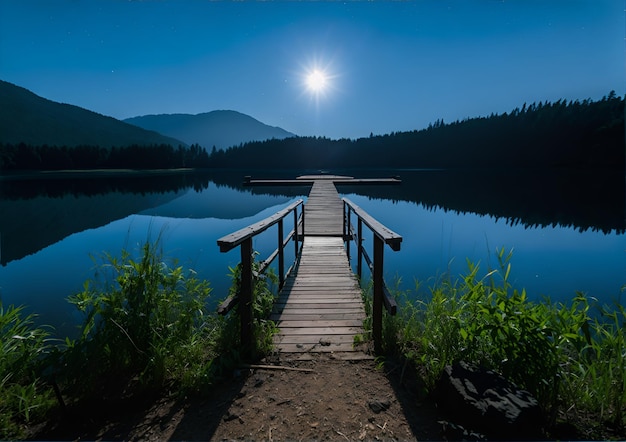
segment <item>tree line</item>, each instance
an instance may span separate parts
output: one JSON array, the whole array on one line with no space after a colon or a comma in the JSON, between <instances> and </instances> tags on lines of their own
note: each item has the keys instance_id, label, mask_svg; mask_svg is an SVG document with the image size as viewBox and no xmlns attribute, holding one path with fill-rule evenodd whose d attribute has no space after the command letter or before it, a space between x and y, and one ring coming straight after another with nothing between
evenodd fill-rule
<instances>
[{"instance_id":1,"label":"tree line","mask_svg":"<svg viewBox=\"0 0 626 442\"><path fill-rule=\"evenodd\" d=\"M113 147L108 149L103 147L87 145L80 145L75 147L61 146L33 146L22 143L17 144L6 144L0 145L0 170L67 170L90 169L116 169L120 168L141 169L205 168L209 166L209 155L205 149L196 144L186 147L180 145L176 148L166 144L142 146L136 144L124 147Z\"/></svg>"},{"instance_id":2,"label":"tree line","mask_svg":"<svg viewBox=\"0 0 626 442\"><path fill-rule=\"evenodd\" d=\"M445 123L441 119L422 130L394 133L355 140L345 139L333 140L322 137L307 137L252 142L224 151L211 152L209 162L211 167L272 168L305 168L309 169L338 168L440 168L495 167L516 168L539 167L604 167L624 169L625 162L624 133L624 100L612 92L601 100L543 102L527 104L508 113Z\"/></svg>"},{"instance_id":3,"label":"tree line","mask_svg":"<svg viewBox=\"0 0 626 442\"><path fill-rule=\"evenodd\" d=\"M624 142L624 99L613 92L599 100L541 102L523 106L510 112L446 123L440 119L426 129L373 136L354 140L346 138L335 140L324 137L297 137L250 142L225 150L212 149L210 154L202 147L196 144L189 147L164 145L148 146L131 145L127 147L107 149L95 146L31 146L23 143L16 145L0 145L0 170L42 170L116 168L151 169L159 168L270 169L382 168L518 168L586 167L624 170L626 160Z\"/></svg>"}]
</instances>

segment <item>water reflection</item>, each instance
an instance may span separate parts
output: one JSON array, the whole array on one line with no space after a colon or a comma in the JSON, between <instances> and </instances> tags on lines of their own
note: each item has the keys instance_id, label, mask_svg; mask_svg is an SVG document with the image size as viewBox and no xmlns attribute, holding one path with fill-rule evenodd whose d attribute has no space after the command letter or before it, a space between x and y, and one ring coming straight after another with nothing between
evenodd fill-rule
<instances>
[{"instance_id":1,"label":"water reflection","mask_svg":"<svg viewBox=\"0 0 626 442\"><path fill-rule=\"evenodd\" d=\"M496 266L492 255L496 247L516 248L513 265L515 282L537 297L543 294L566 300L578 289L594 295L615 297L624 281L626 262L624 175L592 172L532 173L525 172L500 174L489 171L458 172L444 171L333 171L358 177L400 175L404 183L398 186L340 186L338 190L404 237L401 253L385 253L388 280L398 274L410 288L413 276L427 283L445 271L457 274L464 270L466 257L483 262L484 268ZM123 248L134 249L150 235L163 233L167 253L212 282L215 301L225 296L230 282L226 273L240 259L237 251L221 255L216 245L217 238L273 214L295 198L308 194L308 187L243 187L243 176L251 174L237 170L218 173L80 177L59 176L53 179L0 179L0 299L6 303L27 304L33 312L41 313L43 323L52 323L66 331L77 319L64 298L80 290L84 281L94 276L94 263L88 257L107 251L116 254ZM268 253L276 244L262 237L253 244L255 249ZM296 172L281 172L285 178L295 177ZM279 177L280 173L268 172L265 177Z\"/></svg>"}]
</instances>

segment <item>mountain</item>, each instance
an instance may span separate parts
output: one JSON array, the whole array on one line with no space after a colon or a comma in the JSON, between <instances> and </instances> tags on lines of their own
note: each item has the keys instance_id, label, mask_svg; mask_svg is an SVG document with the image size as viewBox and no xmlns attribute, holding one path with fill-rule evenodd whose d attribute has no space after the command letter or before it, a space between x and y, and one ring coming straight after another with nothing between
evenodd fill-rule
<instances>
[{"instance_id":1,"label":"mountain","mask_svg":"<svg viewBox=\"0 0 626 442\"><path fill-rule=\"evenodd\" d=\"M17 144L22 142L33 146L50 145L74 147L78 145L90 145L104 147L137 145L169 144L175 147L184 143L178 140L88 110L72 105L55 102L41 97L22 87L0 80L0 143Z\"/></svg>"},{"instance_id":2,"label":"mountain","mask_svg":"<svg viewBox=\"0 0 626 442\"><path fill-rule=\"evenodd\" d=\"M271 139L282 139L295 136L295 135L281 128L267 125L247 115L235 111L223 110L217 110L211 112L194 115L188 114L169 114L138 116L124 120L126 122L148 130L152 130L181 140L190 145L197 144L209 150L214 146L219 149L223 149L252 141L261 141Z\"/></svg>"}]
</instances>

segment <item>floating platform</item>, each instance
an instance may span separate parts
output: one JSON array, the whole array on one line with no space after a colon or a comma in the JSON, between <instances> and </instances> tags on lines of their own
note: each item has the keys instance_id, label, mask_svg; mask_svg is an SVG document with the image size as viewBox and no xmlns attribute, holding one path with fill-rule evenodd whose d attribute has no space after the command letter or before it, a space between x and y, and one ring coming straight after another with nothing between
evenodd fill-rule
<instances>
[{"instance_id":1,"label":"floating platform","mask_svg":"<svg viewBox=\"0 0 626 442\"><path fill-rule=\"evenodd\" d=\"M355 178L350 176L332 175L304 175L293 179L254 179L250 176L246 176L243 184L247 186L282 186L311 185L316 181L328 181L334 184L358 185L361 184L373 185L388 184L401 184L400 177L378 178Z\"/></svg>"}]
</instances>

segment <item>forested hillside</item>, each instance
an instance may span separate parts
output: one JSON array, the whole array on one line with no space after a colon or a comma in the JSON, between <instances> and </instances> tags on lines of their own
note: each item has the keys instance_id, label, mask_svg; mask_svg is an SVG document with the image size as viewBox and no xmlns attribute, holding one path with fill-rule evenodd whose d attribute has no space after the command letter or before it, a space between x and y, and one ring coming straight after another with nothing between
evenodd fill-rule
<instances>
[{"instance_id":1,"label":"forested hillside","mask_svg":"<svg viewBox=\"0 0 626 442\"><path fill-rule=\"evenodd\" d=\"M612 92L599 101L562 101L525 105L509 113L469 119L448 124L438 121L423 130L397 133L354 140L345 139L335 140L313 137L254 142L223 152L212 152L209 163L211 167L275 168L305 168L309 169L381 167L386 168L451 168L484 167L523 168L530 167L595 167L624 168L625 160L624 127L624 100Z\"/></svg>"},{"instance_id":2,"label":"forested hillside","mask_svg":"<svg viewBox=\"0 0 626 442\"><path fill-rule=\"evenodd\" d=\"M504 114L463 120L448 124L438 120L426 129L407 132L399 132L355 140L345 139L333 140L321 137L297 137L248 143L224 151L213 148L210 155L200 146L174 148L168 145L148 146L136 145L114 149L105 149L99 146L82 146L70 149L66 146L34 145L22 143L0 145L0 170L96 168L176 168L180 167L262 169L399 168L546 168L560 167L625 169L624 99L612 92L601 100L543 102L526 105Z\"/></svg>"},{"instance_id":3,"label":"forested hillside","mask_svg":"<svg viewBox=\"0 0 626 442\"><path fill-rule=\"evenodd\" d=\"M184 145L185 143L150 130L146 130L118 120L72 105L55 102L41 97L22 87L0 80L0 144L9 144L16 145L22 143L29 146L65 146L71 148L80 145L93 145L105 148L127 146L135 144L146 145L168 144L173 146Z\"/></svg>"}]
</instances>

